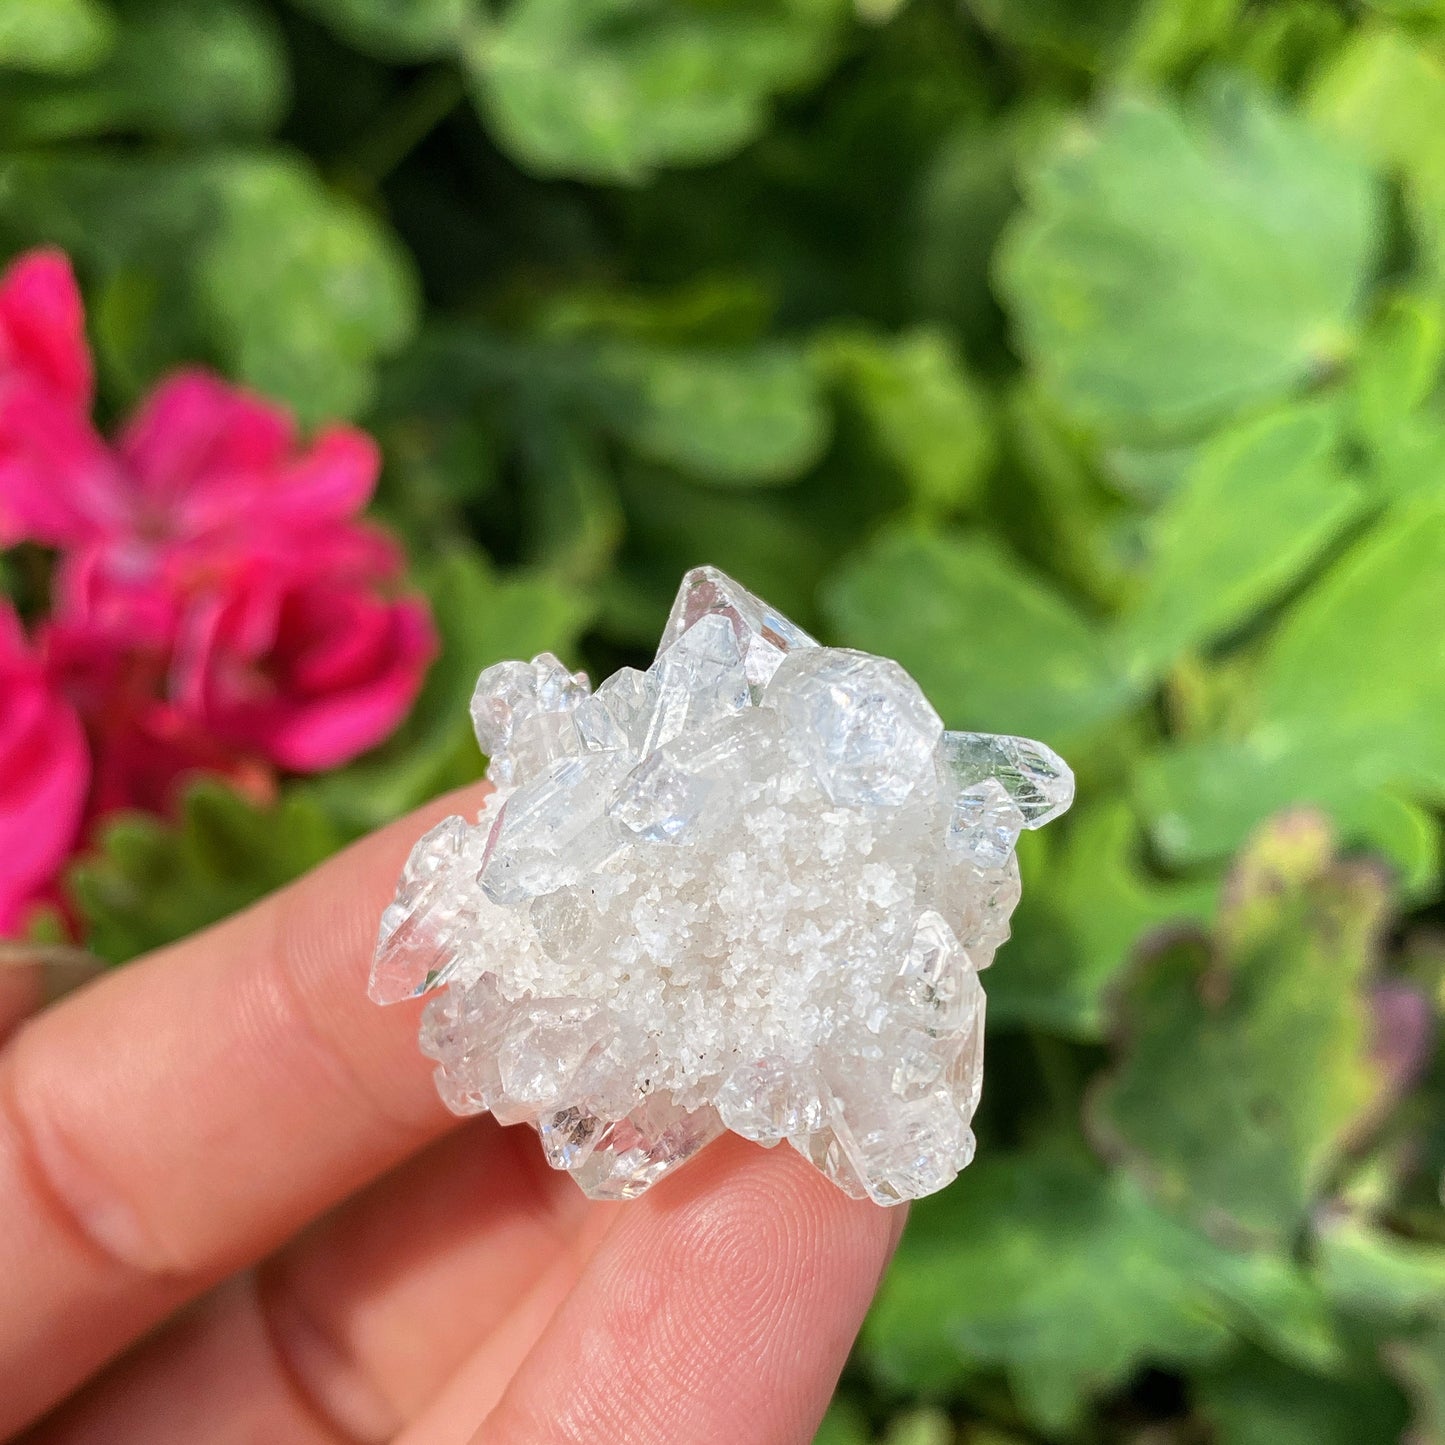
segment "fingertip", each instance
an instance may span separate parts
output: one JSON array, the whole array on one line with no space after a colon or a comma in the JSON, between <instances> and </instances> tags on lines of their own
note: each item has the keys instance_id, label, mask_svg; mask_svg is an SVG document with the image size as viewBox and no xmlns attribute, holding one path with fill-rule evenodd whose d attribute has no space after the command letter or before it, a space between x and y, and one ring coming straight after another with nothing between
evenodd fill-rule
<instances>
[{"instance_id":1,"label":"fingertip","mask_svg":"<svg viewBox=\"0 0 1445 1445\"><path fill-rule=\"evenodd\" d=\"M641 1445L656 1441L803 1442L811 1439L902 1226L896 1212L845 1196L790 1148L766 1150L729 1134L633 1205L624 1206L579 1284L477 1439L489 1442L622 1439Z\"/></svg>"}]
</instances>

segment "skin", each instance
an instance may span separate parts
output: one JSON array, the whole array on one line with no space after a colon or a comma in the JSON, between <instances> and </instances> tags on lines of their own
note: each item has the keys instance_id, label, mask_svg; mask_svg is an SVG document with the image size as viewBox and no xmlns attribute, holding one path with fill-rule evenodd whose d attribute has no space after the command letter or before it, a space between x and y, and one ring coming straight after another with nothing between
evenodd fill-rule
<instances>
[{"instance_id":1,"label":"skin","mask_svg":"<svg viewBox=\"0 0 1445 1445\"><path fill-rule=\"evenodd\" d=\"M448 1115L415 1044L420 1004L378 1009L364 995L375 924L412 841L446 813L476 809L478 789L435 801L238 916L100 979L37 1013L38 992L11 970L0 996L0 1353L0 1438L39 1444L343 1445L394 1440L400 1445L808 1445L903 1224L903 1212L847 1199L787 1147L768 1151L728 1135L635 1203L594 1204L545 1164L532 1132Z\"/></svg>"}]
</instances>

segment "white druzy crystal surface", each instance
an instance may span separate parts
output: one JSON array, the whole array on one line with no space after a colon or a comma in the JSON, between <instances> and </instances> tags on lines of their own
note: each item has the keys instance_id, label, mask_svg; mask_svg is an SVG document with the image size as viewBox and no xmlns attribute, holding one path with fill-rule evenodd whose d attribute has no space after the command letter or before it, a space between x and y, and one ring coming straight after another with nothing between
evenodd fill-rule
<instances>
[{"instance_id":1,"label":"white druzy crystal surface","mask_svg":"<svg viewBox=\"0 0 1445 1445\"><path fill-rule=\"evenodd\" d=\"M449 817L416 844L382 924L370 995L385 1004L429 992L420 1045L437 1063L437 1087L451 1109L535 1126L547 1158L596 1199L634 1198L726 1129L768 1146L787 1141L848 1193L889 1205L941 1189L970 1161L981 1081L984 996L979 977L1004 939L1019 892L1015 840L1067 809L1073 774L1049 748L1024 739L947 731L917 685L895 661L824 646L713 568L686 575L653 664L645 673L625 667L595 689L549 654L485 669L471 709L495 788L475 822Z\"/></svg>"}]
</instances>

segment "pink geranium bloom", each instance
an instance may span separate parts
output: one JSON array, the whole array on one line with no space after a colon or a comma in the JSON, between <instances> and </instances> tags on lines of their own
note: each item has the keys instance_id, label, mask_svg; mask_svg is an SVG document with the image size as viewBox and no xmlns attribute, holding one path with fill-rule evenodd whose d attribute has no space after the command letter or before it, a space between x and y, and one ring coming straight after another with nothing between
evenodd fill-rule
<instances>
[{"instance_id":1,"label":"pink geranium bloom","mask_svg":"<svg viewBox=\"0 0 1445 1445\"><path fill-rule=\"evenodd\" d=\"M171 656L167 644L148 641L143 625L124 635L118 629L128 618L125 608L108 613L104 605L97 613L76 615L45 625L41 637L47 667L57 686L86 720L92 745L93 767L85 817L88 824L129 808L163 815L173 813L187 783L199 776L221 776L260 801L272 793L271 765L258 757L242 755L214 735L204 723L166 695Z\"/></svg>"},{"instance_id":2,"label":"pink geranium bloom","mask_svg":"<svg viewBox=\"0 0 1445 1445\"><path fill-rule=\"evenodd\" d=\"M60 869L75 844L82 818L90 774L90 763L83 730L74 709L58 694L34 652L28 646L18 619L8 606L0 606L0 783L0 937L19 931L31 906L51 890Z\"/></svg>"},{"instance_id":3,"label":"pink geranium bloom","mask_svg":"<svg viewBox=\"0 0 1445 1445\"><path fill-rule=\"evenodd\" d=\"M132 566L168 546L195 544L256 527L273 534L329 525L353 517L370 500L381 462L374 440L352 427L324 428L308 446L300 446L293 421L285 411L206 372L188 369L164 380L122 432L112 453L96 440L97 455L71 429L62 428L43 466L34 465L37 446L30 443L9 476L0 473L0 511L11 537L70 547L105 546L116 566Z\"/></svg>"},{"instance_id":4,"label":"pink geranium bloom","mask_svg":"<svg viewBox=\"0 0 1445 1445\"><path fill-rule=\"evenodd\" d=\"M378 533L354 527L336 531L308 551L258 549L249 553L190 610L177 650L173 682L176 698L216 736L238 751L255 753L292 772L311 772L337 766L385 739L410 708L437 644L429 612L419 600L389 598L386 585L399 574L401 558L392 544Z\"/></svg>"},{"instance_id":5,"label":"pink geranium bloom","mask_svg":"<svg viewBox=\"0 0 1445 1445\"><path fill-rule=\"evenodd\" d=\"M91 376L80 298L63 256L33 252L0 278L0 544L27 540L59 549L50 620L42 631L49 667L85 719L95 758L91 818L128 805L167 812L185 779L200 771L262 784L275 768L306 772L339 765L386 738L408 712L436 646L430 616L422 602L397 598L402 556L382 535L356 520L375 488L381 460L374 440L351 426L331 426L304 440L287 411L197 368L163 380L110 446L90 426Z\"/></svg>"}]
</instances>

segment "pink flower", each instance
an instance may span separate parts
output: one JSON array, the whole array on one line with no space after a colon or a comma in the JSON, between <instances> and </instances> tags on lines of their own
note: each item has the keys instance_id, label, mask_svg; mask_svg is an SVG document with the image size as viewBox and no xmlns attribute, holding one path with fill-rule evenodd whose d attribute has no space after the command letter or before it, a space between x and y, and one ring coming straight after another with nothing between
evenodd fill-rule
<instances>
[{"instance_id":1,"label":"pink flower","mask_svg":"<svg viewBox=\"0 0 1445 1445\"><path fill-rule=\"evenodd\" d=\"M272 534L343 522L367 505L381 464L375 442L361 431L339 426L323 429L309 446L301 447L288 413L201 370L186 370L163 381L124 430L112 452L77 424L59 425L53 409L31 414L36 426L16 426L15 464L7 476L0 442L0 536L71 547L103 544L118 567L130 566L166 547L199 543L258 528ZM40 436L39 417L54 429ZM28 392L24 406L36 406L34 392ZM38 456L48 437L48 456Z\"/></svg>"},{"instance_id":2,"label":"pink flower","mask_svg":"<svg viewBox=\"0 0 1445 1445\"><path fill-rule=\"evenodd\" d=\"M68 261L61 253L45 250L22 256L0 279L0 546L26 539L58 545L88 531L87 517L112 485L113 467L105 446L89 422L93 376L84 333L83 308Z\"/></svg>"},{"instance_id":3,"label":"pink flower","mask_svg":"<svg viewBox=\"0 0 1445 1445\"><path fill-rule=\"evenodd\" d=\"M84 732L73 708L57 694L37 656L29 649L17 616L7 607L0 608L0 765L0 937L18 932L31 905L48 893L77 839L91 773Z\"/></svg>"},{"instance_id":4,"label":"pink flower","mask_svg":"<svg viewBox=\"0 0 1445 1445\"><path fill-rule=\"evenodd\" d=\"M428 609L418 601L388 597L387 586L400 572L401 559L394 546L378 533L354 527L336 531L309 550L252 550L189 611L177 650L173 681L175 696L186 711L232 748L258 755L289 771L310 772L337 766L385 739L410 708L437 645Z\"/></svg>"},{"instance_id":5,"label":"pink flower","mask_svg":"<svg viewBox=\"0 0 1445 1445\"><path fill-rule=\"evenodd\" d=\"M109 612L104 604L94 614L73 616L46 624L40 639L47 666L58 688L86 720L93 756L91 785L84 816L87 825L118 811L133 809L164 815L174 812L187 782L201 775L222 776L259 801L273 793L270 765L257 758L241 756L211 733L205 724L166 696L170 659L169 646L148 639L143 626L125 635L117 627L127 619L124 611Z\"/></svg>"},{"instance_id":6,"label":"pink flower","mask_svg":"<svg viewBox=\"0 0 1445 1445\"><path fill-rule=\"evenodd\" d=\"M94 379L85 335L83 306L67 256L57 250L41 249L20 257L0 279L0 386L19 379L83 415L89 412Z\"/></svg>"},{"instance_id":7,"label":"pink flower","mask_svg":"<svg viewBox=\"0 0 1445 1445\"><path fill-rule=\"evenodd\" d=\"M422 602L397 597L403 559L391 542L356 519L374 490L381 459L372 438L348 426L332 426L303 441L287 411L199 369L181 371L162 382L110 445L89 422L92 382L80 299L65 258L44 251L22 258L0 281L0 543L28 541L59 548L50 619L41 633L48 666L85 721L95 761L89 818L129 805L168 812L182 782L196 772L221 773L263 790L275 769L312 771L341 764L389 736L410 708L436 647L431 619Z\"/></svg>"}]
</instances>

